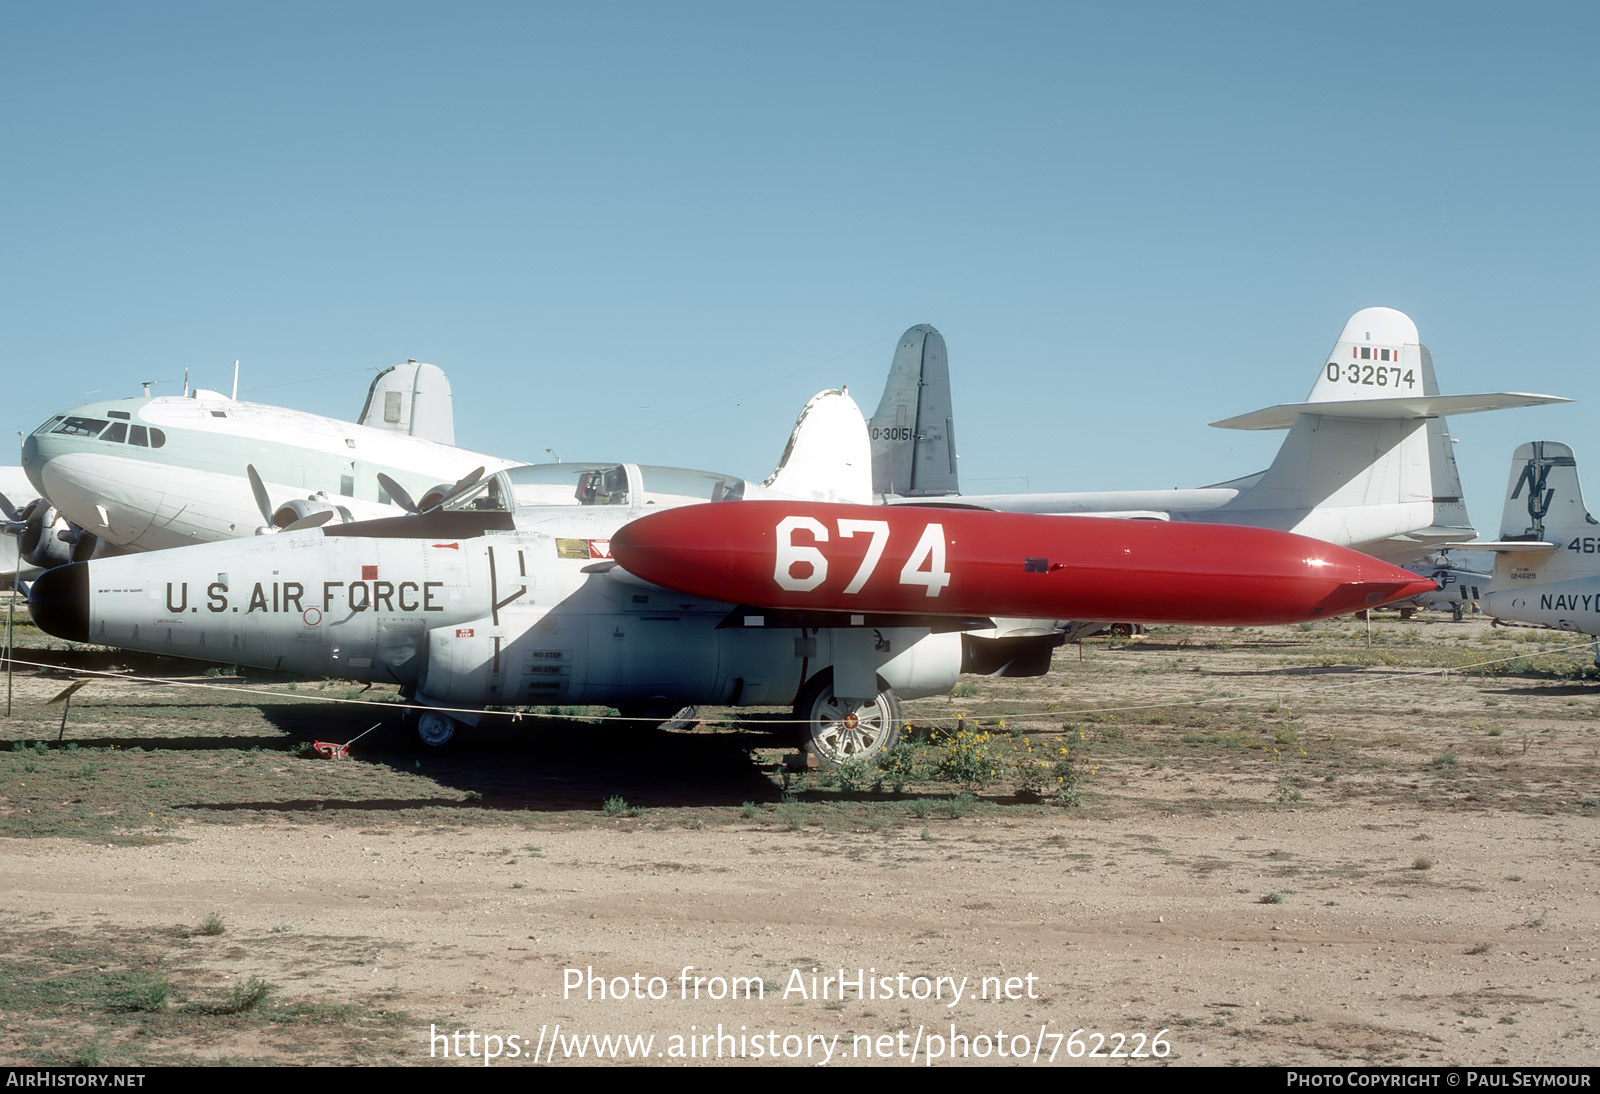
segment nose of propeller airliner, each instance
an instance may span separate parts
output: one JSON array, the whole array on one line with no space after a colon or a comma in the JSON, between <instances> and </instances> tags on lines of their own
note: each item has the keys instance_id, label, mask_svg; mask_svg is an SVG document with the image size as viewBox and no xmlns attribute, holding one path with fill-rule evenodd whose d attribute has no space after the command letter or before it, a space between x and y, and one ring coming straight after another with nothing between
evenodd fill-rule
<instances>
[{"instance_id":1,"label":"nose of propeller airliner","mask_svg":"<svg viewBox=\"0 0 1600 1094\"><path fill-rule=\"evenodd\" d=\"M39 628L52 635L69 640L83 642L89 640L89 563L72 563L50 569L33 582L29 590L29 606L32 619Z\"/></svg>"},{"instance_id":2,"label":"nose of propeller airliner","mask_svg":"<svg viewBox=\"0 0 1600 1094\"><path fill-rule=\"evenodd\" d=\"M39 493L44 494L42 482L42 462L37 436L30 434L23 442L21 453L21 465L28 480Z\"/></svg>"}]
</instances>

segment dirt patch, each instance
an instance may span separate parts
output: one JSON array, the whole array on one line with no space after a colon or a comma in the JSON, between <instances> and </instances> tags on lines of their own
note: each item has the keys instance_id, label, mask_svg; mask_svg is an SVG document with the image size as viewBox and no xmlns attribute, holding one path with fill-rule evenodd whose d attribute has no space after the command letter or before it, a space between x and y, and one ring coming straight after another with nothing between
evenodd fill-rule
<instances>
[{"instance_id":1,"label":"dirt patch","mask_svg":"<svg viewBox=\"0 0 1600 1094\"><path fill-rule=\"evenodd\" d=\"M1143 642L1065 649L1042 681L975 680L964 696L907 705L928 758L900 795L863 773L784 773L776 727L715 713L696 731L625 737L601 721L564 718L490 724L450 755L424 755L365 737L347 762L306 755L300 741L351 739L387 712L315 701L351 692L347 685L268 682L269 696L164 690L98 680L76 694L59 748L59 674L18 675L11 752L0 752L1 1016L8 1033L4 1062L453 1063L456 1049L546 1054L554 1037L641 1035L654 1041L583 1045L588 1055L740 1060L897 1060L935 1048L1008 1064L1019 1049L1066 1062L1071 1045L1127 1054L1162 1047L1166 1063L1586 1064L1596 1059L1600 693L1580 677L1586 656L1547 632L1499 633L1480 623L1381 623L1369 648L1363 624L1161 633ZM932 774L957 723L991 735L1001 774L969 795ZM1019 774L1027 757L1071 757L1072 794ZM226 1010L253 983L266 990L248 1009ZM1497 660L1516 674L1478 675Z\"/></svg>"}]
</instances>

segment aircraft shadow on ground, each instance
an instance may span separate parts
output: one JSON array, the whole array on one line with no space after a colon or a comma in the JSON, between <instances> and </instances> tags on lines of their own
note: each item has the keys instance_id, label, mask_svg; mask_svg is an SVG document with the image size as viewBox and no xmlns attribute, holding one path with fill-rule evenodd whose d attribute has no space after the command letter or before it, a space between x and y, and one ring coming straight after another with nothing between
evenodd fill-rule
<instances>
[{"instance_id":1,"label":"aircraft shadow on ground","mask_svg":"<svg viewBox=\"0 0 1600 1094\"><path fill-rule=\"evenodd\" d=\"M490 809L591 810L618 796L634 807L719 806L778 800L782 792L750 753L752 749L791 746L788 736L761 728L759 714L743 719L747 729L671 731L574 718L487 715L478 727L464 727L447 747L432 750L417 743L397 711L359 705L288 702L251 705L279 734L97 735L84 706L71 709L60 744L155 751L283 750L290 742L349 742L362 735L343 762L383 764L397 771L418 772L473 798L467 802L453 799L381 800L285 799L281 801L186 803L189 808L231 810L397 809L453 806ZM18 649L17 657L58 666L64 685L74 670L116 671L119 681L139 680L128 669L169 678L190 668L199 677L206 664L124 651ZM16 732L16 740L56 742L61 723L52 706L50 716ZM128 705L194 710L193 703L165 700L154 686ZM249 681L277 675L251 670ZM207 682L238 683L231 677Z\"/></svg>"},{"instance_id":2,"label":"aircraft shadow on ground","mask_svg":"<svg viewBox=\"0 0 1600 1094\"><path fill-rule=\"evenodd\" d=\"M434 750L416 743L397 715L386 716L379 727L356 740L379 720L371 710L308 705L265 708L261 714L293 740L353 741L348 759L325 762L382 764L397 772L420 774L471 797L471 801L425 803L508 810L594 810L614 796L634 807L736 806L746 801L777 801L781 792L752 756L750 750L783 745L781 738L759 729L658 730L578 718L486 716L477 727L463 727L448 746ZM350 804L355 808L410 807L369 802ZM286 801L276 808L295 808Z\"/></svg>"},{"instance_id":3,"label":"aircraft shadow on ground","mask_svg":"<svg viewBox=\"0 0 1600 1094\"><path fill-rule=\"evenodd\" d=\"M1564 681L1537 685L1530 688L1480 688L1481 695L1500 695L1522 700L1544 697L1594 697L1600 688L1595 681Z\"/></svg>"}]
</instances>

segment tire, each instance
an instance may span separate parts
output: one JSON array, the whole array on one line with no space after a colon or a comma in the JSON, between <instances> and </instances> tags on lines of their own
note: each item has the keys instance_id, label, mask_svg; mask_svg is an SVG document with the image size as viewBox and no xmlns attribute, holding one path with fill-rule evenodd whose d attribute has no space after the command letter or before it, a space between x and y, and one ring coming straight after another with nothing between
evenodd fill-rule
<instances>
[{"instance_id":1,"label":"tire","mask_svg":"<svg viewBox=\"0 0 1600 1094\"><path fill-rule=\"evenodd\" d=\"M895 747L900 737L900 707L897 697L881 678L877 678L878 694L872 701L865 703L847 703L834 696L832 669L827 669L811 679L802 691L794 707L794 714L804 733L806 749L824 760L836 763L853 759L874 763Z\"/></svg>"},{"instance_id":2,"label":"tire","mask_svg":"<svg viewBox=\"0 0 1600 1094\"><path fill-rule=\"evenodd\" d=\"M424 746L431 749L438 749L447 746L455 737L459 723L448 715L435 711L424 710L418 713L413 722L416 739Z\"/></svg>"}]
</instances>

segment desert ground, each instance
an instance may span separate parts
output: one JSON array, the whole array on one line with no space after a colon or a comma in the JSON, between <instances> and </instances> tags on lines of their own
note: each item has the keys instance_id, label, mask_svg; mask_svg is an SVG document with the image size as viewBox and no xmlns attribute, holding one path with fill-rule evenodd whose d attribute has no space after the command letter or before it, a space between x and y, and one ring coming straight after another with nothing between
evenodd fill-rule
<instances>
[{"instance_id":1,"label":"desert ground","mask_svg":"<svg viewBox=\"0 0 1600 1094\"><path fill-rule=\"evenodd\" d=\"M1285 628L1165 631L1062 648L1047 678L967 679L953 696L905 704L908 739L889 770L793 770L784 726L747 712L707 710L690 730L632 732L588 710L493 720L445 752L421 753L398 738L393 694L53 644L23 629L0 753L0 1061L9 1064L400 1064L508 1067L599 1062L982 1065L1593 1064L1600 1056L1600 690L1588 645L1548 631L1392 617ZM346 742L376 724L341 760L316 752L313 741Z\"/></svg>"}]
</instances>

